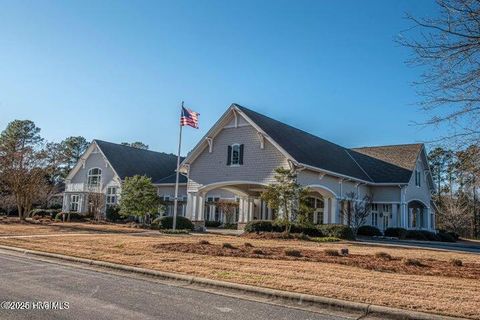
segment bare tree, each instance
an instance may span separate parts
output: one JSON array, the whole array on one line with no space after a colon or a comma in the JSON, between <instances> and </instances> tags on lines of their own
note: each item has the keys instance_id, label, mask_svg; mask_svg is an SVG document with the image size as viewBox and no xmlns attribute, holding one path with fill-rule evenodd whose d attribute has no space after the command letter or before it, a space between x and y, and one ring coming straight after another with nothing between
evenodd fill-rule
<instances>
[{"instance_id":1,"label":"bare tree","mask_svg":"<svg viewBox=\"0 0 480 320\"><path fill-rule=\"evenodd\" d=\"M353 192L346 193L346 200L343 200L343 209L341 212L341 217L343 221L346 221L347 225L351 228L355 236L357 236L358 229L363 225L365 225L369 216L371 211L372 197L368 194L360 199L357 193Z\"/></svg>"},{"instance_id":2,"label":"bare tree","mask_svg":"<svg viewBox=\"0 0 480 320\"><path fill-rule=\"evenodd\" d=\"M423 98L421 102L421 108L429 113L432 117L424 124L431 125L449 124L452 131L444 138L449 141L462 146L473 143L478 144L480 139L480 0L436 0L440 13L434 18L419 18L407 14L407 18L413 23L413 27L401 34L399 42L412 50L413 56L408 62L412 65L421 66L423 71L420 81L416 82L420 94Z\"/></svg>"},{"instance_id":3,"label":"bare tree","mask_svg":"<svg viewBox=\"0 0 480 320\"><path fill-rule=\"evenodd\" d=\"M236 210L239 204L235 201L223 199L218 201L214 204L219 208L220 211L224 213L226 223L232 223L229 221L233 221L233 223L236 223L235 218Z\"/></svg>"},{"instance_id":4,"label":"bare tree","mask_svg":"<svg viewBox=\"0 0 480 320\"><path fill-rule=\"evenodd\" d=\"M99 221L104 219L103 213L105 209L106 205L106 201L105 196L103 193L97 192L90 192L87 194L88 208L88 212L92 217L93 215L94 220ZM67 219L70 220L70 214Z\"/></svg>"},{"instance_id":5,"label":"bare tree","mask_svg":"<svg viewBox=\"0 0 480 320\"><path fill-rule=\"evenodd\" d=\"M463 235L467 234L472 222L472 217L468 213L469 210L468 201L465 197L456 196L454 197L445 197L442 201L442 206L438 213L438 226L442 229L453 231L459 234Z\"/></svg>"}]
</instances>

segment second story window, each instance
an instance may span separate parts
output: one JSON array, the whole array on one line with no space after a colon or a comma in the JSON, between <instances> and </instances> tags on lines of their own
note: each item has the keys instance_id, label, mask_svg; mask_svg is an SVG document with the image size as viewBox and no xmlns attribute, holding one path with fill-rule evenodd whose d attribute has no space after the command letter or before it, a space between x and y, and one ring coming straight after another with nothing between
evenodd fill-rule
<instances>
[{"instance_id":1,"label":"second story window","mask_svg":"<svg viewBox=\"0 0 480 320\"><path fill-rule=\"evenodd\" d=\"M234 166L243 165L244 144L234 144L229 146L228 145L227 156L227 165L230 166Z\"/></svg>"},{"instance_id":2,"label":"second story window","mask_svg":"<svg viewBox=\"0 0 480 320\"><path fill-rule=\"evenodd\" d=\"M102 173L101 169L97 168L93 168L88 171L88 178L87 180L88 186L99 186L101 181L101 173Z\"/></svg>"},{"instance_id":3,"label":"second story window","mask_svg":"<svg viewBox=\"0 0 480 320\"><path fill-rule=\"evenodd\" d=\"M421 172L419 170L415 170L415 185L418 187L422 186L421 185Z\"/></svg>"}]
</instances>

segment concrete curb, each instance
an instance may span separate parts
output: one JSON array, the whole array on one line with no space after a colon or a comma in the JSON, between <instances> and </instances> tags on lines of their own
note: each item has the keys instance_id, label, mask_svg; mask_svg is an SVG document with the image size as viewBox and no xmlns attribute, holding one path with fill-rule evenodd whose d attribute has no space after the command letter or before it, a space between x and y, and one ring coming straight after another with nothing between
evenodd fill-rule
<instances>
[{"instance_id":1,"label":"concrete curb","mask_svg":"<svg viewBox=\"0 0 480 320\"><path fill-rule=\"evenodd\" d=\"M457 318L387 307L363 303L359 303L343 300L312 295L291 292L228 282L197 277L173 273L141 268L125 265L58 254L25 249L22 248L0 245L0 249L13 251L21 253L63 260L73 262L97 266L140 274L148 275L166 279L186 282L190 284L221 288L250 293L268 297L271 297L304 303L308 303L316 305L320 307L326 307L345 311L346 310L360 312L365 315L376 315L391 319L440 320L453 320L462 318Z\"/></svg>"}]
</instances>

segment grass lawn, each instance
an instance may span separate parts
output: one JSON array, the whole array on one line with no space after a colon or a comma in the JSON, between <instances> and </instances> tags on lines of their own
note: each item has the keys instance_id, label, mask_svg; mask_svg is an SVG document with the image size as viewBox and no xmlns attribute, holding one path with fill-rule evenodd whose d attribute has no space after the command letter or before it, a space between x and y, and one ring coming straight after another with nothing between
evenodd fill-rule
<instances>
[{"instance_id":1,"label":"grass lawn","mask_svg":"<svg viewBox=\"0 0 480 320\"><path fill-rule=\"evenodd\" d=\"M10 219L0 220L0 236L23 235L37 235L44 234L67 233L93 233L97 234L102 232L105 233L125 233L140 232L144 230L130 227L128 225L114 224L104 224L72 222L68 223L56 222L52 222L48 224L35 224L27 222L25 223L19 223L19 220L14 218L8 218Z\"/></svg>"},{"instance_id":2,"label":"grass lawn","mask_svg":"<svg viewBox=\"0 0 480 320\"><path fill-rule=\"evenodd\" d=\"M479 255L408 248L370 246L352 242L320 243L292 240L265 240L216 235L177 235L112 233L108 236L97 234L79 237L72 236L66 237L58 236L26 238L0 238L0 244L100 260L233 282L369 303L413 310L480 319L480 259ZM349 257L327 255L324 250L349 248ZM418 259L422 266L405 265L403 258ZM296 250L300 252L300 257L286 255L284 250ZM391 259L376 257L374 253L381 252L391 255ZM461 259L464 266L453 266L450 259ZM0 233L6 234L11 225L0 225ZM230 244L235 248L225 248L224 243Z\"/></svg>"}]
</instances>

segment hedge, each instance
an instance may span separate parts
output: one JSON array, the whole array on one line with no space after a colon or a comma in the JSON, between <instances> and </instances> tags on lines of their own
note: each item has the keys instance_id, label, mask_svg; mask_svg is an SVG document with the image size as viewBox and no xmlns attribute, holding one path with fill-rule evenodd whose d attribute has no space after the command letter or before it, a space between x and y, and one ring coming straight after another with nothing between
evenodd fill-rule
<instances>
[{"instance_id":1,"label":"hedge","mask_svg":"<svg viewBox=\"0 0 480 320\"><path fill-rule=\"evenodd\" d=\"M359 227L358 232L357 230L357 235L368 236L381 236L382 234L382 233L377 227L366 225Z\"/></svg>"},{"instance_id":2,"label":"hedge","mask_svg":"<svg viewBox=\"0 0 480 320\"><path fill-rule=\"evenodd\" d=\"M152 223L152 226L158 226L159 229L172 229L173 227L173 216L166 216L155 219ZM181 216L177 216L176 219L176 229L183 230L193 230L194 226L192 222L187 218Z\"/></svg>"},{"instance_id":3,"label":"hedge","mask_svg":"<svg viewBox=\"0 0 480 320\"><path fill-rule=\"evenodd\" d=\"M219 227L222 223L218 221L205 221L205 227L210 227L215 228Z\"/></svg>"},{"instance_id":4,"label":"hedge","mask_svg":"<svg viewBox=\"0 0 480 320\"><path fill-rule=\"evenodd\" d=\"M337 224L327 224L323 225L318 225L317 228L325 237L334 237L347 240L354 240L355 238L354 234L351 228L345 225Z\"/></svg>"},{"instance_id":5,"label":"hedge","mask_svg":"<svg viewBox=\"0 0 480 320\"><path fill-rule=\"evenodd\" d=\"M309 236L314 237L331 237L349 240L355 239L353 232L351 228L345 225L337 225L335 224L311 226L303 226L296 224L292 224L290 232L293 233L302 233ZM249 233L256 232L285 232L285 223L274 222L267 220L254 220L246 224L244 231Z\"/></svg>"},{"instance_id":6,"label":"hedge","mask_svg":"<svg viewBox=\"0 0 480 320\"><path fill-rule=\"evenodd\" d=\"M387 228L384 232L384 236L387 237L395 237L401 239L405 239L407 232L408 231L404 228L397 227L393 227L391 228Z\"/></svg>"}]
</instances>

